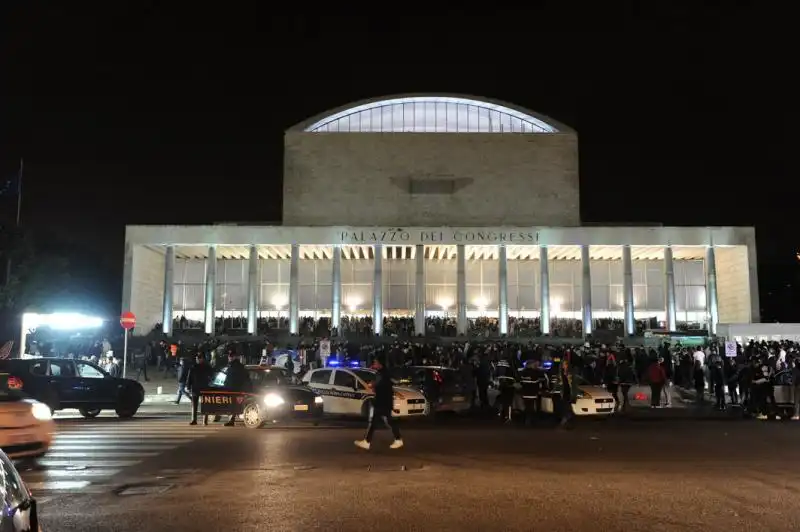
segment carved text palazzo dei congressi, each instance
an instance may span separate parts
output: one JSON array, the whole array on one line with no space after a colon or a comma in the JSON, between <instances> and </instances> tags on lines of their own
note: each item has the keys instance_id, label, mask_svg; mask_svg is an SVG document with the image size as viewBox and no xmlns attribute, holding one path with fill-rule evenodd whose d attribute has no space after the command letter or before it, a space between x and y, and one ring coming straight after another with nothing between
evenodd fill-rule
<instances>
[{"instance_id":1,"label":"carved text palazzo dei congressi","mask_svg":"<svg viewBox=\"0 0 800 532\"><path fill-rule=\"evenodd\" d=\"M473 229L446 229L440 230L418 229L383 229L379 230L365 230L341 231L338 235L338 244L371 244L408 245L420 243L443 244L467 244L478 245L482 244L491 245L503 244L520 245L536 245L539 241L539 233L535 231L504 231Z\"/></svg>"}]
</instances>

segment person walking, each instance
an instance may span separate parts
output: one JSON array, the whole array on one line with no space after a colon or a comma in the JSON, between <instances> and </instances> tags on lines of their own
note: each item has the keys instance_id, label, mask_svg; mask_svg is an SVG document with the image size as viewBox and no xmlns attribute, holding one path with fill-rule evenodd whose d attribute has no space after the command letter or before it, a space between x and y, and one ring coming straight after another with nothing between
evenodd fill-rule
<instances>
[{"instance_id":1,"label":"person walking","mask_svg":"<svg viewBox=\"0 0 800 532\"><path fill-rule=\"evenodd\" d=\"M662 391L667 379L666 373L662 364L664 359L659 359L652 362L647 370L647 380L650 386L651 394L651 408L659 408L661 405Z\"/></svg>"},{"instance_id":2,"label":"person walking","mask_svg":"<svg viewBox=\"0 0 800 532\"><path fill-rule=\"evenodd\" d=\"M178 387L177 396L175 401L175 405L180 404L181 397L185 396L190 399L189 395L186 391L186 378L188 374L188 368L186 367L185 360L181 358L177 369L177 375Z\"/></svg>"},{"instance_id":3,"label":"person walking","mask_svg":"<svg viewBox=\"0 0 800 532\"><path fill-rule=\"evenodd\" d=\"M392 431L394 440L389 448L394 449L402 448L404 444L399 429L394 421L392 416L394 396L393 385L389 373L384 364L384 359L380 355L373 363L372 367L376 372L376 378L372 386L374 394L374 399L371 407L368 427L364 439L354 441L355 445L369 451L377 422L381 421Z\"/></svg>"},{"instance_id":4,"label":"person walking","mask_svg":"<svg viewBox=\"0 0 800 532\"><path fill-rule=\"evenodd\" d=\"M225 388L231 391L238 392L252 392L252 382L246 369L240 360L239 353L231 348L228 353L228 369L225 382ZM234 426L237 413L230 416L229 421L224 424L224 426Z\"/></svg>"},{"instance_id":5,"label":"person walking","mask_svg":"<svg viewBox=\"0 0 800 532\"><path fill-rule=\"evenodd\" d=\"M190 425L196 425L199 411L199 403L202 392L208 389L212 374L212 370L206 362L204 356L200 351L195 354L195 362L189 370L186 380L186 387L190 394L192 408L191 409L191 418ZM203 424L208 426L208 415L204 415Z\"/></svg>"}]
</instances>

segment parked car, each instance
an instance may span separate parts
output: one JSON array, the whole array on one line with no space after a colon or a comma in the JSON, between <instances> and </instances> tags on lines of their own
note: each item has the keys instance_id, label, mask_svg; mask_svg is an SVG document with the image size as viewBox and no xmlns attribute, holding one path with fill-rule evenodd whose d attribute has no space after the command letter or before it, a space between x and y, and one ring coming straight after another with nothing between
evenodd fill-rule
<instances>
[{"instance_id":1,"label":"parked car","mask_svg":"<svg viewBox=\"0 0 800 532\"><path fill-rule=\"evenodd\" d=\"M55 425L52 420L51 412L48 406L33 399L27 398L21 390L21 384L16 377L11 377L7 374L0 374L0 448L12 459L35 459L45 455L51 445L55 431Z\"/></svg>"},{"instance_id":2,"label":"parked car","mask_svg":"<svg viewBox=\"0 0 800 532\"><path fill-rule=\"evenodd\" d=\"M329 414L351 416L360 416L366 419L370 416L374 393L371 387L376 378L376 372L370 369L356 368L327 368L312 369L303 376L303 382L317 394L323 397L324 403L324 413ZM427 416L430 410L430 405L422 392L415 388L410 387L394 386L393 414L397 417Z\"/></svg>"},{"instance_id":3,"label":"parked car","mask_svg":"<svg viewBox=\"0 0 800 532\"><path fill-rule=\"evenodd\" d=\"M19 474L11 460L4 452L0 450L0 494L2 494L2 508L0 508L0 532L41 532L38 515L39 509L37 502Z\"/></svg>"},{"instance_id":4,"label":"parked car","mask_svg":"<svg viewBox=\"0 0 800 532\"><path fill-rule=\"evenodd\" d=\"M470 398L466 394L461 374L458 370L437 366L404 366L390 369L393 382L397 385L414 387L422 391L431 405L431 412L463 412L469 410L471 403Z\"/></svg>"},{"instance_id":5,"label":"parked car","mask_svg":"<svg viewBox=\"0 0 800 532\"><path fill-rule=\"evenodd\" d=\"M30 397L45 404L53 411L72 408L78 409L85 418L95 418L103 409L113 409L121 419L133 417L144 400L144 389L138 381L114 377L90 361L61 358L0 359L0 372L5 373L17 380L21 390Z\"/></svg>"},{"instance_id":6,"label":"parked car","mask_svg":"<svg viewBox=\"0 0 800 532\"><path fill-rule=\"evenodd\" d=\"M230 389L226 387L227 374L229 367L222 368L213 378L209 389L203 391L200 398L201 410L203 414L218 416L227 415L241 415L246 428L258 428L267 423L288 420L308 420L317 425L324 412L323 399L307 386L301 384L295 375L290 374L284 367L266 366L246 366L253 388L249 393Z\"/></svg>"}]
</instances>

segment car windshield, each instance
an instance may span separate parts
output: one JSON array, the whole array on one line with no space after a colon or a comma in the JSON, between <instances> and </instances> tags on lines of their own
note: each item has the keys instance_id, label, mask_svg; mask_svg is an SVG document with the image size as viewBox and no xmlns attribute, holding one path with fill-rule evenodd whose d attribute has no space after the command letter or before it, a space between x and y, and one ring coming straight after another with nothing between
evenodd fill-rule
<instances>
[{"instance_id":1,"label":"car windshield","mask_svg":"<svg viewBox=\"0 0 800 532\"><path fill-rule=\"evenodd\" d=\"M393 368L391 371L391 377L395 382L406 383L415 382L423 385L426 379L435 380L441 379L441 382L445 384L453 384L461 381L460 373L450 368L428 367L421 366L413 367Z\"/></svg>"},{"instance_id":2,"label":"car windshield","mask_svg":"<svg viewBox=\"0 0 800 532\"><path fill-rule=\"evenodd\" d=\"M418 372L417 368L405 367L395 367L390 369L390 374L392 379L397 380L404 380L411 379Z\"/></svg>"},{"instance_id":3,"label":"car windshield","mask_svg":"<svg viewBox=\"0 0 800 532\"><path fill-rule=\"evenodd\" d=\"M289 385L293 383L293 377L287 370L272 368L271 369L261 370L252 370L249 372L251 381L254 386L274 386Z\"/></svg>"},{"instance_id":4,"label":"car windshield","mask_svg":"<svg viewBox=\"0 0 800 532\"><path fill-rule=\"evenodd\" d=\"M354 374L366 383L371 383L375 381L376 377L376 373L372 371L362 369L360 370L352 370Z\"/></svg>"},{"instance_id":5,"label":"car windshield","mask_svg":"<svg viewBox=\"0 0 800 532\"><path fill-rule=\"evenodd\" d=\"M596 386L590 382L580 375L576 374L572 374L572 382L574 386Z\"/></svg>"}]
</instances>

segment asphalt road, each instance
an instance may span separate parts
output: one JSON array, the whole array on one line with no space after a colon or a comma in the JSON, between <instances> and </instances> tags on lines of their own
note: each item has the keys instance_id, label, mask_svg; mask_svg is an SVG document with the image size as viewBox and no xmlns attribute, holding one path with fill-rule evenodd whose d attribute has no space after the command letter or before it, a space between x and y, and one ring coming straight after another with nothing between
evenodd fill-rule
<instances>
[{"instance_id":1,"label":"asphalt road","mask_svg":"<svg viewBox=\"0 0 800 532\"><path fill-rule=\"evenodd\" d=\"M162 417L126 422L108 418L60 421L59 451L62 477L82 485L50 489L57 466L23 473L28 481L36 480L45 530L70 531L332 530L454 531L477 530L654 530L800 530L800 475L794 469L800 441L800 423L729 420L690 420L620 421L579 423L571 430L498 426L494 421L449 423L441 428L409 422L402 425L407 447L392 452L388 432L380 431L371 451L358 450L352 443L363 431L352 424L251 430L240 427L188 427L184 418ZM123 495L128 487L140 494Z\"/></svg>"}]
</instances>

